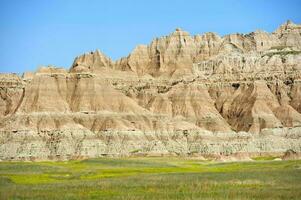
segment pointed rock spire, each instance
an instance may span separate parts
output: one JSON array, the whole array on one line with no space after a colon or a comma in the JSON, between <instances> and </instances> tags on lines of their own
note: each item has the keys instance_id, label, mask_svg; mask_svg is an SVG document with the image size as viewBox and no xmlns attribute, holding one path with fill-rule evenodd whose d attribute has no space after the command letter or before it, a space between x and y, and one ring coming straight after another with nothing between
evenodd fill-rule
<instances>
[{"instance_id":1,"label":"pointed rock spire","mask_svg":"<svg viewBox=\"0 0 301 200\"><path fill-rule=\"evenodd\" d=\"M75 59L71 68L71 71L87 71L94 72L98 70L99 68L104 67L112 67L113 62L112 61L112 60L99 50L98 49L94 52L86 53L76 58Z\"/></svg>"}]
</instances>

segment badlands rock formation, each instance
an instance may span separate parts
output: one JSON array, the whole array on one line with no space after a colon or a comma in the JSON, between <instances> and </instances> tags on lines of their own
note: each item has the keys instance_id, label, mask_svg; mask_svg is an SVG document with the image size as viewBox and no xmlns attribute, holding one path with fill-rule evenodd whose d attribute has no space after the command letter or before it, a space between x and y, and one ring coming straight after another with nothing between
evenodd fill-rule
<instances>
[{"instance_id":1,"label":"badlands rock formation","mask_svg":"<svg viewBox=\"0 0 301 200\"><path fill-rule=\"evenodd\" d=\"M27 72L21 77L14 74L0 74L0 160L29 160L70 159L105 156L154 155L232 155L281 154L287 151L301 152L301 26L288 21L272 33L257 31L247 34L231 34L222 37L214 33L192 36L179 28L169 35L155 39L148 45L138 45L129 56L113 61L98 50L77 57L69 70L49 66L42 67L33 73Z\"/></svg>"}]
</instances>

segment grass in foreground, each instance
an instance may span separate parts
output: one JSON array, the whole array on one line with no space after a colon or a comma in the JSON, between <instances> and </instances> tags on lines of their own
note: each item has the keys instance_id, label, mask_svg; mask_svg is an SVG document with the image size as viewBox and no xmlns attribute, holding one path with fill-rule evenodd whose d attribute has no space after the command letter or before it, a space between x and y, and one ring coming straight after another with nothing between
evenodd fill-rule
<instances>
[{"instance_id":1,"label":"grass in foreground","mask_svg":"<svg viewBox=\"0 0 301 200\"><path fill-rule=\"evenodd\" d=\"M0 199L7 199L125 199L227 199L300 199L301 195L301 161L271 161L265 160L250 162L220 163L179 158L121 158L117 159L105 158L80 161L56 162L0 162Z\"/></svg>"}]
</instances>

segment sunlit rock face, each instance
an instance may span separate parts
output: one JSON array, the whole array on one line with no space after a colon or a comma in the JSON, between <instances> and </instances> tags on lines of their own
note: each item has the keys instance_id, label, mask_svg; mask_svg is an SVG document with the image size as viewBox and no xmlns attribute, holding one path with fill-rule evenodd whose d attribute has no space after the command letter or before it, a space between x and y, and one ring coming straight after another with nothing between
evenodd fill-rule
<instances>
[{"instance_id":1,"label":"sunlit rock face","mask_svg":"<svg viewBox=\"0 0 301 200\"><path fill-rule=\"evenodd\" d=\"M156 155L227 154L244 153L256 154L263 153L282 153L290 149L300 153L301 146L301 26L288 21L272 33L257 30L248 34L231 34L222 37L212 32L194 36L178 28L169 35L155 39L148 45L139 45L126 57L113 61L98 50L76 57L69 70L49 66L40 68L35 72L27 72L20 76L13 74L0 74L0 160L57 159L71 159L97 157L106 155L117 156L136 153Z\"/></svg>"}]
</instances>

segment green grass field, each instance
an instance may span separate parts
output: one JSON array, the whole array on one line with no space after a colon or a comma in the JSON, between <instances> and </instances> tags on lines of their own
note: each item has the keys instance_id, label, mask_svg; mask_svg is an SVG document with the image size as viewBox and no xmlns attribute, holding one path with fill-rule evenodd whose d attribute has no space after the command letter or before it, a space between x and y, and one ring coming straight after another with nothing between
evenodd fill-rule
<instances>
[{"instance_id":1,"label":"green grass field","mask_svg":"<svg viewBox=\"0 0 301 200\"><path fill-rule=\"evenodd\" d=\"M117 199L153 199L157 200L162 199L271 199L301 199L301 161L274 161L262 159L257 159L257 161L249 162L220 163L181 158L164 158L108 158L94 159L79 161L57 162L0 162L0 199L7 199L108 199L112 200Z\"/></svg>"}]
</instances>

